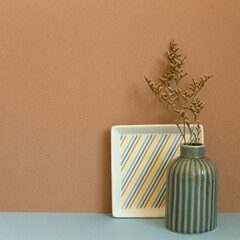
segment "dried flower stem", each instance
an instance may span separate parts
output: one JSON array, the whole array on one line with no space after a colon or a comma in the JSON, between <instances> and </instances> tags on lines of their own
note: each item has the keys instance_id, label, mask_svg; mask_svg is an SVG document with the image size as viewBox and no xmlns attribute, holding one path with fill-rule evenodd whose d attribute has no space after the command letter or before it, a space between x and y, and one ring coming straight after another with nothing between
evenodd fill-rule
<instances>
[{"instance_id":1,"label":"dried flower stem","mask_svg":"<svg viewBox=\"0 0 240 240\"><path fill-rule=\"evenodd\" d=\"M177 119L174 120L184 140L184 144L188 143L186 142L186 126L188 129L190 134L190 138L189 143L199 143L199 136L201 132L200 123L198 117L203 108L205 104L197 97L197 95L203 87L204 85L213 75L205 75L198 80L192 79L188 89L181 89L179 85L180 81L187 75L187 72L184 72L182 68L186 58L183 54L178 52L179 50L176 43L173 39L170 43L170 51L167 51L167 56L170 62L170 66L168 72L159 77L159 83L157 84L152 81L152 79L145 75L144 77L153 93L168 112L172 111L173 112L177 113ZM192 114L194 119L194 123L191 128L189 118L189 114ZM183 125L183 131L180 127L181 122Z\"/></svg>"}]
</instances>

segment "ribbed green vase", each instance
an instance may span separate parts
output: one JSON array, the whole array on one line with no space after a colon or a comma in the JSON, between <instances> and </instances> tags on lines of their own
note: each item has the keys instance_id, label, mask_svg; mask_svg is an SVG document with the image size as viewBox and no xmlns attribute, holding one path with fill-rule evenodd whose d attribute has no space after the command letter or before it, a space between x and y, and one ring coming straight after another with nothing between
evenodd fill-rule
<instances>
[{"instance_id":1,"label":"ribbed green vase","mask_svg":"<svg viewBox=\"0 0 240 240\"><path fill-rule=\"evenodd\" d=\"M198 145L180 145L180 156L172 161L167 171L167 177L166 208L166 215L165 224L168 229L176 232L189 234L206 232L214 229L217 225L217 201L218 179L218 173L215 164L209 159L205 157L205 145L202 144Z\"/></svg>"}]
</instances>

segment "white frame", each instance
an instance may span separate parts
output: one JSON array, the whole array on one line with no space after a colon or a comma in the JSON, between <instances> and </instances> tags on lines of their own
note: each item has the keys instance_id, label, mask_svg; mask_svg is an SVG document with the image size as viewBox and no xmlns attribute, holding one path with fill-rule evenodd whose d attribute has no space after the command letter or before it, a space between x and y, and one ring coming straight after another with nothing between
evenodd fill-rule
<instances>
[{"instance_id":1,"label":"white frame","mask_svg":"<svg viewBox=\"0 0 240 240\"><path fill-rule=\"evenodd\" d=\"M120 148L120 136L123 134L179 134L179 130L175 124L162 124L158 125L123 125L113 126L111 129L111 167L112 189L112 213L113 217L123 218L126 217L165 217L165 208L155 209L157 208L137 209L122 209L121 206L121 168L120 163L121 159ZM204 143L204 137L202 124L201 126L200 143ZM188 130L186 127L186 131L188 134ZM183 125L180 126L183 128Z\"/></svg>"}]
</instances>

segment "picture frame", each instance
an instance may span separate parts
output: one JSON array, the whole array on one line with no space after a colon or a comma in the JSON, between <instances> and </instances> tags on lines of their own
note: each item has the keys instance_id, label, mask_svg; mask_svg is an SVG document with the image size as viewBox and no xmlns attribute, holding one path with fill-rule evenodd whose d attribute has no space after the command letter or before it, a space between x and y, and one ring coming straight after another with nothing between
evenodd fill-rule
<instances>
[{"instance_id":1,"label":"picture frame","mask_svg":"<svg viewBox=\"0 0 240 240\"><path fill-rule=\"evenodd\" d=\"M148 217L165 217L166 175L167 168L170 162L180 154L180 146L183 142L183 138L175 124L161 124L159 125L123 125L113 126L111 130L111 163L112 197L112 213L113 217L123 218ZM201 126L200 143L204 143L203 126ZM190 135L187 128L185 128L187 139ZM179 126L183 129L183 125Z\"/></svg>"}]
</instances>

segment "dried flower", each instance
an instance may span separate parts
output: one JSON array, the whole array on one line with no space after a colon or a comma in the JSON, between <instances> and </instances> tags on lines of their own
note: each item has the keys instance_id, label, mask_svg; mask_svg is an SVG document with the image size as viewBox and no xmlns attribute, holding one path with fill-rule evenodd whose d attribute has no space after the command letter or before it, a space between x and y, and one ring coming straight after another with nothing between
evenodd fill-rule
<instances>
[{"instance_id":1,"label":"dried flower","mask_svg":"<svg viewBox=\"0 0 240 240\"><path fill-rule=\"evenodd\" d=\"M203 108L205 103L200 100L197 95L206 83L213 75L206 74L198 80L192 79L188 89L181 89L179 84L182 79L187 76L187 72L185 72L182 68L186 58L183 54L178 52L179 50L175 41L171 39L170 44L170 49L167 53L167 56L170 62L169 71L161 76L159 78L159 83L157 84L152 81L152 79L145 75L145 79L154 94L165 108L170 112L171 111L177 113L177 119L174 120L180 132L184 139L184 143L186 144L186 126L188 129L190 134L190 138L189 143L199 143L199 136L201 132L200 123L198 117ZM189 114L192 114L194 120L192 127L191 127L189 119ZM181 122L183 125L183 131L180 127Z\"/></svg>"}]
</instances>

